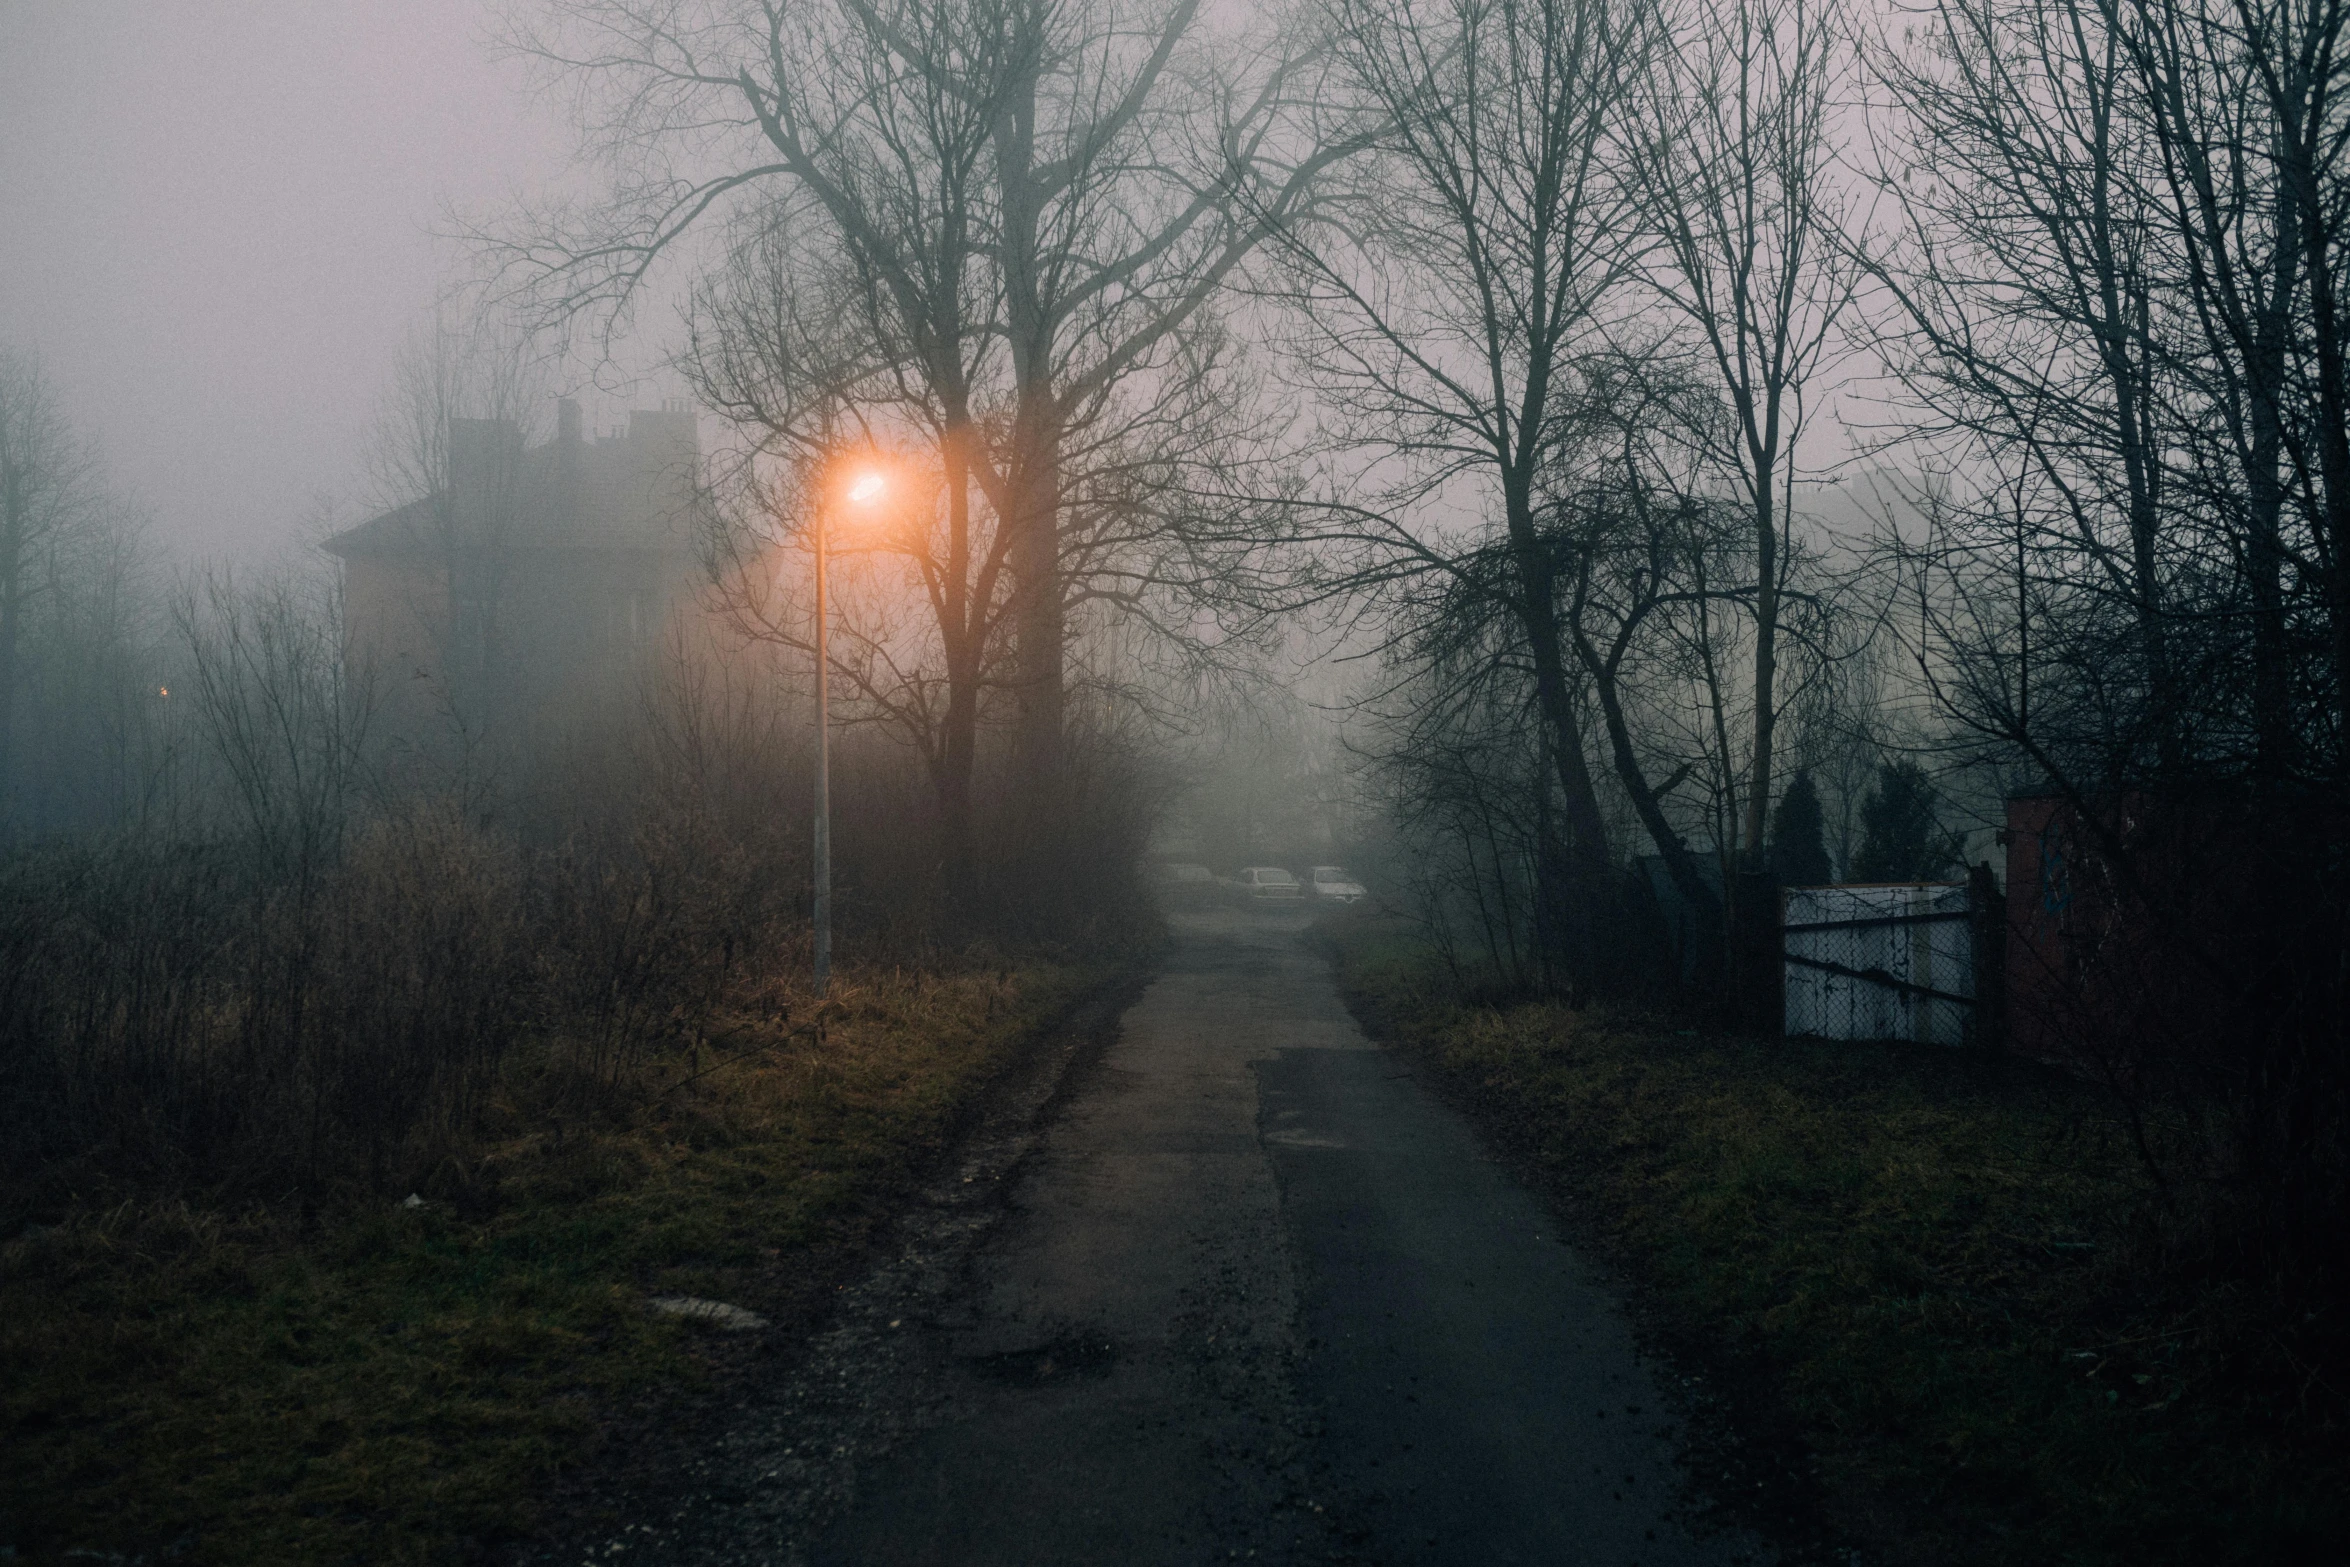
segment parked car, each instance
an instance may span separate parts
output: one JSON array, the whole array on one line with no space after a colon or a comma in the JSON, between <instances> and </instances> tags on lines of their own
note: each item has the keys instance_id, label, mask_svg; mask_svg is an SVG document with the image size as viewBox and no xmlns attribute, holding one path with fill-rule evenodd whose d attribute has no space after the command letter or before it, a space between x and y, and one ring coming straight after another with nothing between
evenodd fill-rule
<instances>
[{"instance_id":1,"label":"parked car","mask_svg":"<svg viewBox=\"0 0 2350 1567\"><path fill-rule=\"evenodd\" d=\"M1350 904L1366 897L1366 889L1360 884L1341 866L1312 866L1305 881L1306 891L1316 900Z\"/></svg>"},{"instance_id":2,"label":"parked car","mask_svg":"<svg viewBox=\"0 0 2350 1567\"><path fill-rule=\"evenodd\" d=\"M1239 901L1251 905L1294 903L1303 902L1304 890L1293 875L1285 868L1257 866L1243 868L1234 880L1234 892Z\"/></svg>"},{"instance_id":3,"label":"parked car","mask_svg":"<svg viewBox=\"0 0 2350 1567\"><path fill-rule=\"evenodd\" d=\"M1222 889L1220 881L1207 866L1188 862L1163 862L1150 868L1149 883L1165 906L1186 906L1212 901Z\"/></svg>"}]
</instances>

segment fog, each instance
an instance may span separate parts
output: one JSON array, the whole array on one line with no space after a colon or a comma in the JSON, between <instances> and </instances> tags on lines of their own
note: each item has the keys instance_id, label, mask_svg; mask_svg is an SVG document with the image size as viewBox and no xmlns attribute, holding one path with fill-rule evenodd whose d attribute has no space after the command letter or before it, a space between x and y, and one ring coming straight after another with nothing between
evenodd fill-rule
<instances>
[{"instance_id":1,"label":"fog","mask_svg":"<svg viewBox=\"0 0 2350 1567\"><path fill-rule=\"evenodd\" d=\"M0 6L0 340L39 352L79 427L97 436L117 479L145 505L174 556L263 555L293 538L319 495L356 504L364 475L364 435L403 341L429 316L463 259L435 234L448 207L473 210L563 177L574 134L527 98L519 72L488 58L480 0L9 0Z\"/></svg>"},{"instance_id":2,"label":"fog","mask_svg":"<svg viewBox=\"0 0 2350 1567\"><path fill-rule=\"evenodd\" d=\"M0 797L27 828L117 821L184 749L160 702L200 641L191 571L306 572L315 636L387 712L378 740L481 762L481 740L621 720L658 656L806 689L819 577L810 532L853 455L895 466L900 510L834 583L838 717L900 746L928 779L944 863L968 867L991 792L1037 801L1068 785L1063 748L1108 744L1152 829L1255 798L1263 768L1314 780L1315 829L1222 828L1226 860L1403 834L1413 918L1465 928L1528 984L1631 984L1649 876L1702 916L1709 973L1729 966L1728 878L1764 870L1793 781L1834 840L1798 857L1816 873L1940 876L1985 866L2013 790L2200 769L2300 776L2338 744L2338 690L2293 672L2343 641L2329 486L2350 529L2350 397L2321 344L2290 410L2274 357L2200 294L2217 244L2144 176L2132 210L2172 247L2110 291L2165 301L2168 341L2109 399L2079 346L2105 326L2032 293L2049 264L2032 223L1996 207L2019 181L2072 177L1982 128L2090 63L1951 109L1931 46L1877 33L1874 9L1794 0L1568 0L1629 28L1539 38L1471 96L1380 64L1485 47L1475 16L1378 0L1333 0L1309 17L1126 0L916 9L938 53L866 5L437 0L414 4L19 4L0 10L0 416L49 491L8 522L0 677ZM1422 123L1512 152L1465 189ZM974 107L1004 72L1042 128L1014 136ZM1863 805L1915 798L1897 849L1864 853ZM990 27L1036 28L1036 65L994 55ZM1605 84L1561 96L1528 57ZM2173 425L2149 436L2140 383L2159 388ZM1737 197L1735 168L1768 170L1770 200ZM1307 28L1341 41L1326 82ZM2217 457L2216 429L2267 431Z\"/></svg>"},{"instance_id":3,"label":"fog","mask_svg":"<svg viewBox=\"0 0 2350 1567\"><path fill-rule=\"evenodd\" d=\"M2350 0L1284 0L0 0L0 1561L670 1560L2187 1562L2302 1559L2301 1534L2339 1538L2350 1409L2350 854L2350 138L2336 62ZM1729 1370L1711 1448L1666 1456L1686 1377L1632 1341L1632 1322ZM1674 1512L1720 1473L1740 1541ZM771 1373L746 1447L732 1390Z\"/></svg>"}]
</instances>

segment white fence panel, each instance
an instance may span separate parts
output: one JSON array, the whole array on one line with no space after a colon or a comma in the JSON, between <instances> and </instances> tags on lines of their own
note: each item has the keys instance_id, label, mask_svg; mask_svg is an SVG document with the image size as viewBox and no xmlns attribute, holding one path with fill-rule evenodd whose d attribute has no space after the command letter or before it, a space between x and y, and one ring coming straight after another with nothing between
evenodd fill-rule
<instances>
[{"instance_id":1,"label":"white fence panel","mask_svg":"<svg viewBox=\"0 0 2350 1567\"><path fill-rule=\"evenodd\" d=\"M1965 1044L1974 988L1973 934L1968 887L1963 882L1791 887L1783 890L1785 1033L1837 1040L1899 1039L1955 1046Z\"/></svg>"}]
</instances>

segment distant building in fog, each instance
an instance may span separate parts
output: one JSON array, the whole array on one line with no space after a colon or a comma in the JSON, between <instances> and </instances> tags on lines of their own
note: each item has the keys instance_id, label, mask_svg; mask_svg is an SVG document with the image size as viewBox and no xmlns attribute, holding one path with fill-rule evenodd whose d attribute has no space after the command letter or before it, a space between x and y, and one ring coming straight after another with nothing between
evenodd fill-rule
<instances>
[{"instance_id":1,"label":"distant building in fog","mask_svg":"<svg viewBox=\"0 0 2350 1567\"><path fill-rule=\"evenodd\" d=\"M681 406L632 413L624 434L585 439L578 404L564 399L554 441L532 447L513 420L450 420L443 488L331 538L324 547L343 562L347 649L354 678L373 682L384 728L417 739L453 719L503 740L596 718L630 695L667 628L693 591L697 562L698 448L695 414Z\"/></svg>"}]
</instances>

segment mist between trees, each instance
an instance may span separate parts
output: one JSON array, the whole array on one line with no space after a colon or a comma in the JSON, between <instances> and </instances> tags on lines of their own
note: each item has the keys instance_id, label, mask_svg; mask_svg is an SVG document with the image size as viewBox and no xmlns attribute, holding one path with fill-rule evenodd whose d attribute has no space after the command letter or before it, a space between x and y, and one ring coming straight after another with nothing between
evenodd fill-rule
<instances>
[{"instance_id":1,"label":"mist between trees","mask_svg":"<svg viewBox=\"0 0 2350 1567\"><path fill-rule=\"evenodd\" d=\"M72 447L75 511L46 514L56 557L125 572L111 598L61 574L29 620L22 779L0 872L0 1092L8 1105L0 1178L11 1212L47 1215L94 1201L157 1195L313 1209L451 1179L471 1158L490 1094L590 1120L717 1059L707 1036L721 1007L820 1031L824 1017L808 985L813 754L807 660L731 630L736 594L693 584L719 532L636 553L652 581L683 561L687 577L666 627L549 642L521 585L497 580L535 526L528 454L519 422L494 416L530 400L528 365L509 337L437 332L420 338L388 400L378 456L386 518L421 530L426 572L348 573L378 600L355 610L333 572L165 574L145 559L87 457ZM1015 854L1003 788L974 810L976 890L945 918L929 783L903 738L852 713L833 746L836 912L851 966L988 964L994 950L1124 943L1140 928L1132 869L1145 825L1125 751L1091 724L1081 695L1062 748L1072 798L1046 851ZM607 594L558 607L588 623L627 600ZM701 514L701 493L679 472L683 508ZM989 784L1004 770L991 753L974 770Z\"/></svg>"},{"instance_id":2,"label":"mist between trees","mask_svg":"<svg viewBox=\"0 0 2350 1567\"><path fill-rule=\"evenodd\" d=\"M660 989L787 949L796 934L812 518L829 516L839 617L829 674L850 748L843 855L874 924L912 942L1061 935L1099 923L1219 734L1203 713L1278 709L1290 657L1321 654L1350 776L1350 846L1451 957L1462 982L1599 999L1674 991L1742 1007L1735 955L1779 876L1944 877L1985 856L2006 796L2060 800L2081 885L2033 1047L2112 1085L2165 1192L2258 1258L2317 1258L2350 1193L2350 1076L2343 1061L2342 666L2350 630L2350 386L2338 295L2350 175L2336 94L2341 6L2162 0L1941 0L1886 15L1828 0L1306 0L1267 14L1118 0L517 0L505 40L576 106L601 193L467 222L500 328L405 382L400 504L449 552L438 726L377 722L335 603L204 584L167 616L103 588L138 552L41 553L37 530L98 541L63 501L8 512L4 678L17 732L10 810L20 830L107 827L19 861L22 940L77 940L46 909L228 876L203 962L299 962L309 991L250 980L244 1009L179 1002L190 1029L303 1030L361 959L318 934L444 885L486 888L463 916L566 931L612 919L605 884L694 890L692 960L577 961ZM529 341L601 344L673 301L685 319L674 365L724 436L664 525L693 543L688 615L605 720L545 727L460 674L500 669L494 504L460 515L452 433L492 421L513 463L569 460L530 432ZM46 991L12 1060L81 1061L141 969L100 921L85 989ZM858 538L836 493L850 460L887 462L899 498ZM524 943L541 969L597 949L584 935ZM198 700L145 701L169 665Z\"/></svg>"}]
</instances>

